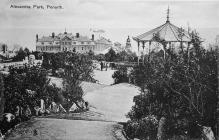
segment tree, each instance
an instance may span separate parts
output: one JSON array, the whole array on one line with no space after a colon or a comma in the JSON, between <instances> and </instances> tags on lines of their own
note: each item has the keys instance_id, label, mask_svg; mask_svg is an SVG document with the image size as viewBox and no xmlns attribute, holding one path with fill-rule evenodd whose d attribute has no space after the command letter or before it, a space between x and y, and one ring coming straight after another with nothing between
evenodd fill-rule
<instances>
[{"instance_id":1,"label":"tree","mask_svg":"<svg viewBox=\"0 0 219 140\"><path fill-rule=\"evenodd\" d=\"M114 72L112 76L112 77L114 80L114 84L116 84L124 82L128 82L129 80L128 81L127 67L125 66L120 66L117 71Z\"/></svg>"},{"instance_id":2,"label":"tree","mask_svg":"<svg viewBox=\"0 0 219 140\"><path fill-rule=\"evenodd\" d=\"M83 91L80 85L81 82L73 77L66 76L65 78L64 76L64 80L63 82L64 88L62 93L65 99L67 104L67 108L66 108L69 112L69 110L74 103L81 109L84 108L79 105L78 106L78 102L84 101L83 100Z\"/></svg>"},{"instance_id":3,"label":"tree","mask_svg":"<svg viewBox=\"0 0 219 140\"><path fill-rule=\"evenodd\" d=\"M106 61L107 61L111 62L116 61L117 56L115 51L111 48L108 53L105 54Z\"/></svg>"},{"instance_id":4,"label":"tree","mask_svg":"<svg viewBox=\"0 0 219 140\"><path fill-rule=\"evenodd\" d=\"M9 73L9 75L4 78L5 84L5 90L4 95L6 100L5 107L5 111L9 112L14 113L16 109L16 106L21 106L19 107L26 108L28 105L33 111L35 106L39 106L40 100L42 98L45 102L47 108L51 102L55 100L56 97L59 93L59 89L57 89L54 85L50 85L50 81L47 76L47 72L43 69L39 68L41 67L33 66L35 67L27 67L20 69L14 68L10 68Z\"/></svg>"},{"instance_id":5,"label":"tree","mask_svg":"<svg viewBox=\"0 0 219 140\"><path fill-rule=\"evenodd\" d=\"M85 81L96 82L95 78L94 80L93 77L93 71L94 67L92 61L88 55L73 53L72 53L68 52L70 53L65 53L65 59L64 72L62 76L63 80L64 89L63 91L63 95L67 103L67 110L69 110L69 109L72 105L74 103L81 109L84 107L79 106L78 103L79 102L83 101L83 91L80 85L81 83L81 81Z\"/></svg>"},{"instance_id":6,"label":"tree","mask_svg":"<svg viewBox=\"0 0 219 140\"><path fill-rule=\"evenodd\" d=\"M59 68L63 68L63 72L60 76L62 77L63 81L63 87L62 95L65 101L64 107L65 106L68 111L74 102L75 103L77 104L80 109L80 106L76 103L79 101L83 101L83 92L80 85L81 81L85 81L96 82L96 81L93 77L93 70L94 68L92 60L91 60L89 55L85 54L81 54L70 52L61 52L63 53L50 54L46 54L44 58L43 67L46 68L52 68L55 75L55 71ZM57 100L62 100L62 96L61 98L59 94L55 97L59 99Z\"/></svg>"},{"instance_id":7,"label":"tree","mask_svg":"<svg viewBox=\"0 0 219 140\"><path fill-rule=\"evenodd\" d=\"M55 77L57 75L56 73L56 69L57 70L60 68L64 68L65 62L65 60L66 56L65 56L67 52L63 53L64 52L60 52L58 53L44 53L43 55L44 61L43 59L42 67L46 69L52 69L52 73Z\"/></svg>"},{"instance_id":8,"label":"tree","mask_svg":"<svg viewBox=\"0 0 219 140\"><path fill-rule=\"evenodd\" d=\"M95 59L98 61L105 61L105 55L101 54L97 54L96 56L95 54Z\"/></svg>"},{"instance_id":9,"label":"tree","mask_svg":"<svg viewBox=\"0 0 219 140\"><path fill-rule=\"evenodd\" d=\"M27 48L24 49L25 55L25 56L29 56L30 54L30 50Z\"/></svg>"},{"instance_id":10,"label":"tree","mask_svg":"<svg viewBox=\"0 0 219 140\"><path fill-rule=\"evenodd\" d=\"M192 42L193 47L189 50L178 53L180 54L175 54L166 48L166 58L154 56L151 61L146 61L145 65L134 68L133 76L135 77L136 84L141 87L142 94L138 95L134 99L135 104L129 114L130 120L138 120L145 116L153 114L159 119L159 127L162 127L166 129L157 129L160 131L158 136L166 139L175 135L182 135L192 137L201 137L201 126L208 126L214 129L216 122L217 115L216 114L218 97L217 96L218 92L217 85L217 51L206 51L201 46L201 42L197 34L192 34Z\"/></svg>"},{"instance_id":11,"label":"tree","mask_svg":"<svg viewBox=\"0 0 219 140\"><path fill-rule=\"evenodd\" d=\"M27 53L23 50L22 46L17 53L15 57L14 55L13 59L12 57L13 61L24 61L22 60L26 58L25 57L27 56ZM27 51L27 50L26 49L26 51Z\"/></svg>"}]
</instances>

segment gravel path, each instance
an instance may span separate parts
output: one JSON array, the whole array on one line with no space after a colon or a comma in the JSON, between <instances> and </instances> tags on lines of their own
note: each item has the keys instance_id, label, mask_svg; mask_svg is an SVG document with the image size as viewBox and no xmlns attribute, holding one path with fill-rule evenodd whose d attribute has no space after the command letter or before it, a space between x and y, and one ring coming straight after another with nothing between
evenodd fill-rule
<instances>
[{"instance_id":1,"label":"gravel path","mask_svg":"<svg viewBox=\"0 0 219 140\"><path fill-rule=\"evenodd\" d=\"M10 135L7 139L12 140L126 140L122 134L122 125L118 124L118 122L124 122L128 119L125 116L131 108L133 104L133 96L138 95L138 88L132 85L124 83L110 86L113 82L112 78L111 76L113 72L112 70L106 71L101 71L95 70L95 76L100 84L94 83L82 82L82 88L85 93L84 99L89 102L90 109L89 111L80 113L62 114L47 116L50 118L36 118L22 124L17 127ZM62 81L58 78L51 77L51 82L57 84L55 85L61 86Z\"/></svg>"},{"instance_id":2,"label":"gravel path","mask_svg":"<svg viewBox=\"0 0 219 140\"><path fill-rule=\"evenodd\" d=\"M58 119L44 118L38 118L31 121L24 123L17 128L11 135L8 139L9 140L122 140L126 139L121 135L121 131L122 126L114 122L93 121L75 120Z\"/></svg>"}]
</instances>

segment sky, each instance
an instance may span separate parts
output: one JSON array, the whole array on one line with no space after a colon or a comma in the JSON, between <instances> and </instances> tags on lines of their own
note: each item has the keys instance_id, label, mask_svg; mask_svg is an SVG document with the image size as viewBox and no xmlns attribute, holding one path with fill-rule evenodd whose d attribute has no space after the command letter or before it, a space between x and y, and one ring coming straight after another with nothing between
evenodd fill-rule
<instances>
[{"instance_id":1,"label":"sky","mask_svg":"<svg viewBox=\"0 0 219 140\"><path fill-rule=\"evenodd\" d=\"M186 0L182 1L177 0L173 1L169 1L161 0L157 1L139 0L1 0L0 5L0 42L7 43L10 47L14 44L18 44L22 46L27 47L32 50L35 50L35 38L38 33L39 37L51 35L52 32L58 33L66 31L74 34L78 32L82 35L86 35L90 37L92 33L90 29L102 29L106 32L100 35L103 36L115 42L117 41L124 44L128 36L133 37L150 30L166 22L167 11L168 5L170 9L170 22L179 27L188 28L188 24L193 29L197 30L206 43L214 43L215 38L219 33L219 0L209 1L196 1L198 0L190 1ZM10 8L11 5L26 6L40 5L44 6L44 9ZM47 9L45 5L58 6L62 6L64 9ZM132 41L133 46L136 46L136 42ZM96 34L95 38L101 36Z\"/></svg>"}]
</instances>

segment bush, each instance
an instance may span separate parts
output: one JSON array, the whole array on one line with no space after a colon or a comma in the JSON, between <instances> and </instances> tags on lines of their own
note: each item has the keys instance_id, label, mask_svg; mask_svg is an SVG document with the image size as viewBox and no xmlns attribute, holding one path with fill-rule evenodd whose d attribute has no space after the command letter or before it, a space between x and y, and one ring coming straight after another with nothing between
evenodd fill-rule
<instances>
[{"instance_id":1,"label":"bush","mask_svg":"<svg viewBox=\"0 0 219 140\"><path fill-rule=\"evenodd\" d=\"M39 106L40 100L42 98L45 102L46 107L48 107L50 103L57 99L55 99L58 95L59 89L53 85L50 85L50 82L47 76L47 72L39 67L27 67L19 69L15 68L10 68L9 75L5 77L4 76L5 86L5 90L4 95L6 100L5 105L5 111L8 112L13 113L16 111L16 107L19 106L25 108L29 105L31 110L35 110L33 109L35 106Z\"/></svg>"},{"instance_id":2,"label":"bush","mask_svg":"<svg viewBox=\"0 0 219 140\"><path fill-rule=\"evenodd\" d=\"M156 116L152 116L150 115L148 116L147 116L143 118L138 121L128 121L126 126L125 129L127 136L132 139L135 138L143 139L145 138L149 138L151 140L155 140L156 138L157 130L158 126L158 122L156 118L154 117Z\"/></svg>"},{"instance_id":3,"label":"bush","mask_svg":"<svg viewBox=\"0 0 219 140\"><path fill-rule=\"evenodd\" d=\"M123 66L120 66L117 71L115 71L113 75L112 74L112 78L114 79L114 84L116 84L124 82L128 82L127 67Z\"/></svg>"},{"instance_id":4,"label":"bush","mask_svg":"<svg viewBox=\"0 0 219 140\"><path fill-rule=\"evenodd\" d=\"M135 104L127 116L134 122L138 121L150 114L154 115L159 119L163 117L168 121L167 125L165 125L166 133L167 137L177 136L181 135L193 138L200 138L201 125L211 127L215 133L215 129L217 120L217 114L216 114L218 98L217 62L217 50L205 50L201 45L197 36L193 35L192 38L192 47L188 50L182 50L177 54L167 48L167 53L165 58L161 57L155 53L151 57L150 61L146 61L144 65L135 67L132 75L135 79L136 83L141 89L141 94L134 97Z\"/></svg>"}]
</instances>

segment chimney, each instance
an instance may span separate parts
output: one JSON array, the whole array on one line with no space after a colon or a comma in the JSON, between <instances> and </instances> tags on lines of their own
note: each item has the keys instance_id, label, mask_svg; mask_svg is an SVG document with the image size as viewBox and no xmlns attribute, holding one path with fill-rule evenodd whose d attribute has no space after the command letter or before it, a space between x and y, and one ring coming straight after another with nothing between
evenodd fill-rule
<instances>
[{"instance_id":1,"label":"chimney","mask_svg":"<svg viewBox=\"0 0 219 140\"><path fill-rule=\"evenodd\" d=\"M38 34L36 34L36 42L38 42Z\"/></svg>"},{"instance_id":2,"label":"chimney","mask_svg":"<svg viewBox=\"0 0 219 140\"><path fill-rule=\"evenodd\" d=\"M7 45L5 44L3 44L2 47L3 53L6 53L7 49Z\"/></svg>"},{"instance_id":3,"label":"chimney","mask_svg":"<svg viewBox=\"0 0 219 140\"><path fill-rule=\"evenodd\" d=\"M55 33L53 31L52 36L53 39L55 37Z\"/></svg>"},{"instance_id":4,"label":"chimney","mask_svg":"<svg viewBox=\"0 0 219 140\"><path fill-rule=\"evenodd\" d=\"M92 39L94 42L94 34L92 34Z\"/></svg>"},{"instance_id":5,"label":"chimney","mask_svg":"<svg viewBox=\"0 0 219 140\"><path fill-rule=\"evenodd\" d=\"M79 38L79 33L76 33L76 38Z\"/></svg>"}]
</instances>

